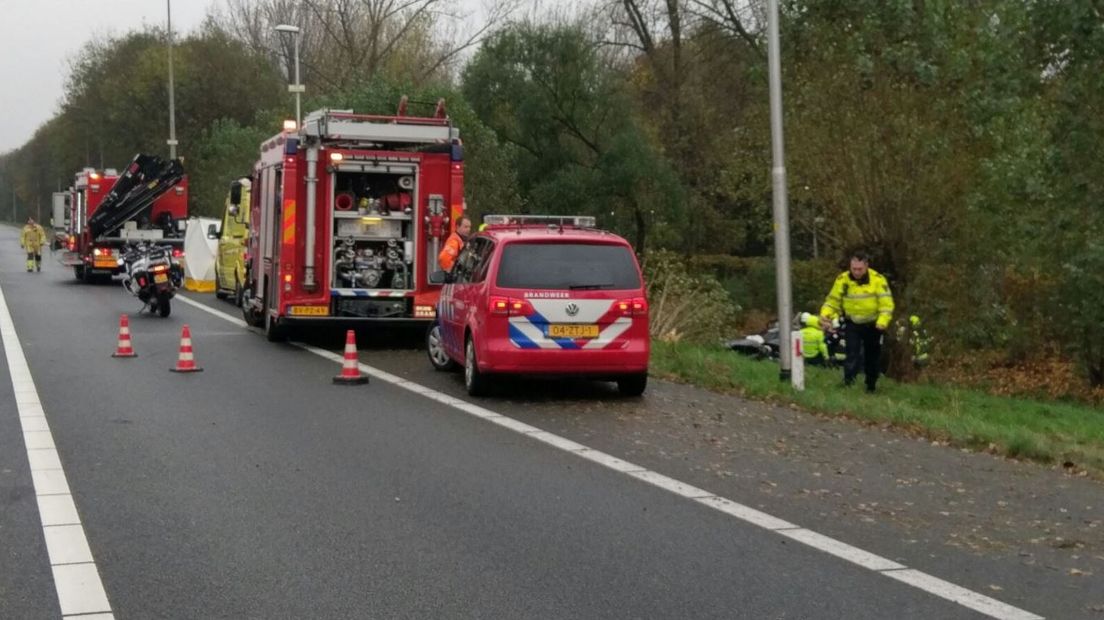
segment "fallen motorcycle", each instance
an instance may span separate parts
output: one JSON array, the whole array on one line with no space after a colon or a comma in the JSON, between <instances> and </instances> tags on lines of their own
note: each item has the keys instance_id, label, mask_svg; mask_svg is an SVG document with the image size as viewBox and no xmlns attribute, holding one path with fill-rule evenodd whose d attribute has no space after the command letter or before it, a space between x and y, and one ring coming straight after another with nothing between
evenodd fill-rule
<instances>
[{"instance_id":1,"label":"fallen motorcycle","mask_svg":"<svg viewBox=\"0 0 1104 620\"><path fill-rule=\"evenodd\" d=\"M765 330L757 334L750 334L743 337L725 342L725 346L734 351L760 359L779 359L779 331L777 322L772 321Z\"/></svg>"},{"instance_id":2,"label":"fallen motorcycle","mask_svg":"<svg viewBox=\"0 0 1104 620\"><path fill-rule=\"evenodd\" d=\"M725 341L725 346L733 351L759 359L778 360L780 356L780 339L777 321L771 321L766 330L756 334L750 334L741 338ZM829 364L842 363L845 344L842 331L837 320L833 329L825 332L825 340L829 353ZM800 328L795 318L795 330Z\"/></svg>"},{"instance_id":3,"label":"fallen motorcycle","mask_svg":"<svg viewBox=\"0 0 1104 620\"><path fill-rule=\"evenodd\" d=\"M141 243L126 248L119 259L119 264L125 268L124 277L122 281L124 289L143 302L143 310L148 308L151 313L156 313L163 317L168 317L171 312L171 301L183 280L183 271L178 261L174 258L171 246Z\"/></svg>"}]
</instances>

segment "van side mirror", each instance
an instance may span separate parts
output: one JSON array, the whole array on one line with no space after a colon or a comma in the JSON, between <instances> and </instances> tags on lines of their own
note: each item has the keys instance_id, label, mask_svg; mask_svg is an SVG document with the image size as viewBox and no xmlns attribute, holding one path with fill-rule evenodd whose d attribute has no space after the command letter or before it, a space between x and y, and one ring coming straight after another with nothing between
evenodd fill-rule
<instances>
[{"instance_id":1,"label":"van side mirror","mask_svg":"<svg viewBox=\"0 0 1104 620\"><path fill-rule=\"evenodd\" d=\"M439 270L429 274L428 279L429 283L435 285L440 285L454 282L454 279L451 273Z\"/></svg>"},{"instance_id":2,"label":"van side mirror","mask_svg":"<svg viewBox=\"0 0 1104 620\"><path fill-rule=\"evenodd\" d=\"M237 206L241 204L242 192L242 183L239 181L233 181L230 186L230 197L229 201L231 205Z\"/></svg>"},{"instance_id":3,"label":"van side mirror","mask_svg":"<svg viewBox=\"0 0 1104 620\"><path fill-rule=\"evenodd\" d=\"M219 234L219 228L217 224L209 224L207 231L207 239L218 239L220 235Z\"/></svg>"}]
</instances>

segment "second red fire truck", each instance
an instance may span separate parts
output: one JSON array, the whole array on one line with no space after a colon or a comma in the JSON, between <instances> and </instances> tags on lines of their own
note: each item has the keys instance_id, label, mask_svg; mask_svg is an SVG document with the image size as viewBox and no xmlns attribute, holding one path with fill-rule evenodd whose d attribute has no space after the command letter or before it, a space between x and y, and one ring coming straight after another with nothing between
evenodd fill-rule
<instances>
[{"instance_id":1,"label":"second red fire truck","mask_svg":"<svg viewBox=\"0 0 1104 620\"><path fill-rule=\"evenodd\" d=\"M122 269L118 262L121 248L127 244L145 241L173 245L178 255L182 249L184 227L188 211L187 179L180 162L147 155L137 155L120 176L114 169L99 170L86 168L76 174L68 198L69 217L65 249L60 258L61 263L73 268L75 277L86 282L120 273Z\"/></svg>"},{"instance_id":2,"label":"second red fire truck","mask_svg":"<svg viewBox=\"0 0 1104 620\"><path fill-rule=\"evenodd\" d=\"M428 275L438 269L437 256L464 210L463 149L458 132L446 115L443 101L439 101L433 116L407 116L405 98L394 116L357 114L350 110L323 109L307 115L301 127L291 126L264 143L253 173L246 281L242 307L246 321L263 329L270 340L283 339L289 326L307 325L432 322L441 287L428 283Z\"/></svg>"}]
</instances>

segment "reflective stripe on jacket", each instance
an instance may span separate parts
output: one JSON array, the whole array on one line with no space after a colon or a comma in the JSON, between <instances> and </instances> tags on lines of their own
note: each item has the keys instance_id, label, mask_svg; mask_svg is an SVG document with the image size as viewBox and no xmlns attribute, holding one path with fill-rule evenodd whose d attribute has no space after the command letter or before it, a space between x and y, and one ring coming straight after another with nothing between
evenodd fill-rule
<instances>
[{"instance_id":1,"label":"reflective stripe on jacket","mask_svg":"<svg viewBox=\"0 0 1104 620\"><path fill-rule=\"evenodd\" d=\"M890 325L894 304L891 292L887 281L884 276L869 268L865 282L859 282L852 279L849 272L845 271L837 277L829 294L821 310L821 316L832 319L843 316L858 324L876 323L878 329L885 329Z\"/></svg>"},{"instance_id":2,"label":"reflective stripe on jacket","mask_svg":"<svg viewBox=\"0 0 1104 620\"><path fill-rule=\"evenodd\" d=\"M451 271L454 264L463 246L464 242L460 235L454 232L450 235L438 257L440 267L445 271Z\"/></svg>"}]
</instances>

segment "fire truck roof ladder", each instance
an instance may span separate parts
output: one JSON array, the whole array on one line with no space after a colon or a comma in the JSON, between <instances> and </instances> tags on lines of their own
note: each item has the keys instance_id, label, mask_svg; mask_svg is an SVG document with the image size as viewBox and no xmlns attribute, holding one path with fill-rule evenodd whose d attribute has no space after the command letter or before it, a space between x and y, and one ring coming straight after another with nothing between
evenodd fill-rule
<instances>
[{"instance_id":1,"label":"fire truck roof ladder","mask_svg":"<svg viewBox=\"0 0 1104 620\"><path fill-rule=\"evenodd\" d=\"M302 133L309 138L316 138L324 143L363 141L389 145L447 144L459 135L447 118L439 117L384 116L355 114L352 110L321 109L308 114L303 122Z\"/></svg>"}]
</instances>

